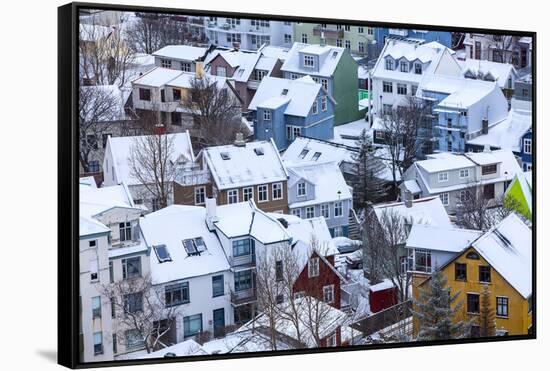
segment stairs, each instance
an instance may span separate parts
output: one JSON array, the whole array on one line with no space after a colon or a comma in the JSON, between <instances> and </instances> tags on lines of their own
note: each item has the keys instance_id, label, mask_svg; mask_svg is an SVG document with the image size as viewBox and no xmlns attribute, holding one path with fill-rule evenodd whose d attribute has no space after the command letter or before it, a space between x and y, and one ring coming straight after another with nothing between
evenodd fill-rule
<instances>
[{"instance_id":1,"label":"stairs","mask_svg":"<svg viewBox=\"0 0 550 371\"><path fill-rule=\"evenodd\" d=\"M361 238L361 232L358 218L355 212L355 210L350 208L350 210L348 220L348 238L356 240L360 240Z\"/></svg>"}]
</instances>

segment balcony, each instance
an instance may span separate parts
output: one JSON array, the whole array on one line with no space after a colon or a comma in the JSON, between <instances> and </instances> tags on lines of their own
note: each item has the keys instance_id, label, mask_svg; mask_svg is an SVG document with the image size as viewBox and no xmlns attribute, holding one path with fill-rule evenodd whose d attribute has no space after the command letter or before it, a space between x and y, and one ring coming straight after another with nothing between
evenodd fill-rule
<instances>
[{"instance_id":1,"label":"balcony","mask_svg":"<svg viewBox=\"0 0 550 371\"><path fill-rule=\"evenodd\" d=\"M319 26L315 26L313 29L313 35L316 36L321 36L321 33L323 33L325 38L333 39L342 38L343 38L344 34L344 33L343 29L337 30L339 29L332 29L326 28Z\"/></svg>"},{"instance_id":2,"label":"balcony","mask_svg":"<svg viewBox=\"0 0 550 371\"><path fill-rule=\"evenodd\" d=\"M230 256L229 258L229 262L232 268L234 267L245 268L251 268L255 266L255 255L253 254L248 254L250 255L245 255L234 257L236 256Z\"/></svg>"},{"instance_id":3,"label":"balcony","mask_svg":"<svg viewBox=\"0 0 550 371\"><path fill-rule=\"evenodd\" d=\"M256 289L254 286L248 289L237 291L231 293L231 302L233 306L237 306L247 304L256 301Z\"/></svg>"}]
</instances>

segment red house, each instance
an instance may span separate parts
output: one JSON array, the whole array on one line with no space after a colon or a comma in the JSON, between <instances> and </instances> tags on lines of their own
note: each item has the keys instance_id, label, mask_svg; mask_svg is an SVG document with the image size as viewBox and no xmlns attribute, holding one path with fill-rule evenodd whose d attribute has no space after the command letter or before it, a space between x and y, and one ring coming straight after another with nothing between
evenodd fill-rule
<instances>
[{"instance_id":1,"label":"red house","mask_svg":"<svg viewBox=\"0 0 550 371\"><path fill-rule=\"evenodd\" d=\"M389 280L384 280L383 282L370 286L369 291L369 301L371 312L375 313L388 308L396 304L397 304L397 289L393 283Z\"/></svg>"}]
</instances>

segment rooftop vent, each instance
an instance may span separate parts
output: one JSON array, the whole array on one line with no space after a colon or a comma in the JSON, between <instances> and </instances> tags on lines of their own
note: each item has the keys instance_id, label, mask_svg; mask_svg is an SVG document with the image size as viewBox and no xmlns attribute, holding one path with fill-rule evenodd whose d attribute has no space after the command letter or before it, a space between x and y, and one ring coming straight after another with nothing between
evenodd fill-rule
<instances>
[{"instance_id":1,"label":"rooftop vent","mask_svg":"<svg viewBox=\"0 0 550 371\"><path fill-rule=\"evenodd\" d=\"M244 140L243 134L239 132L237 133L236 134L236 138L234 142L234 145L238 147L243 147L247 144L246 143Z\"/></svg>"},{"instance_id":2,"label":"rooftop vent","mask_svg":"<svg viewBox=\"0 0 550 371\"><path fill-rule=\"evenodd\" d=\"M228 152L221 152L220 155L223 160L229 160L230 158L230 156Z\"/></svg>"},{"instance_id":3,"label":"rooftop vent","mask_svg":"<svg viewBox=\"0 0 550 371\"><path fill-rule=\"evenodd\" d=\"M260 147L256 147L258 148L254 148L254 152L259 156L264 155L264 149Z\"/></svg>"},{"instance_id":4,"label":"rooftop vent","mask_svg":"<svg viewBox=\"0 0 550 371\"><path fill-rule=\"evenodd\" d=\"M288 89L283 89L282 91L282 95L285 95L286 96L288 92Z\"/></svg>"}]
</instances>

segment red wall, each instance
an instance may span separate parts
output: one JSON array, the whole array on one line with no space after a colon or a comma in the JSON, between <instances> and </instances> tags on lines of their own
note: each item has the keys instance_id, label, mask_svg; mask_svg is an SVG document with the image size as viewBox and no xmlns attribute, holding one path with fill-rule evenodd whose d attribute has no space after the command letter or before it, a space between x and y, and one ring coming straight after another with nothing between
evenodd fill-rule
<instances>
[{"instance_id":1,"label":"red wall","mask_svg":"<svg viewBox=\"0 0 550 371\"><path fill-rule=\"evenodd\" d=\"M341 328L339 325L336 330L336 346L342 346L341 335ZM320 340L320 343L321 347L327 347L327 343L328 337Z\"/></svg>"},{"instance_id":2,"label":"red wall","mask_svg":"<svg viewBox=\"0 0 550 371\"><path fill-rule=\"evenodd\" d=\"M319 276L311 278L308 277L308 265L306 265L294 284L294 293L304 291L309 296L314 297L319 300L323 300L323 287L329 285L334 285L334 302L330 304L332 306L340 310L341 291L340 288L340 278L320 257L319 262ZM334 255L326 258L331 264L334 264ZM312 256L313 257L317 256L316 252Z\"/></svg>"},{"instance_id":3,"label":"red wall","mask_svg":"<svg viewBox=\"0 0 550 371\"><path fill-rule=\"evenodd\" d=\"M391 288L374 292L369 290L369 301L371 312L375 313L387 308L391 307L397 303L397 290L394 286L393 288Z\"/></svg>"}]
</instances>

